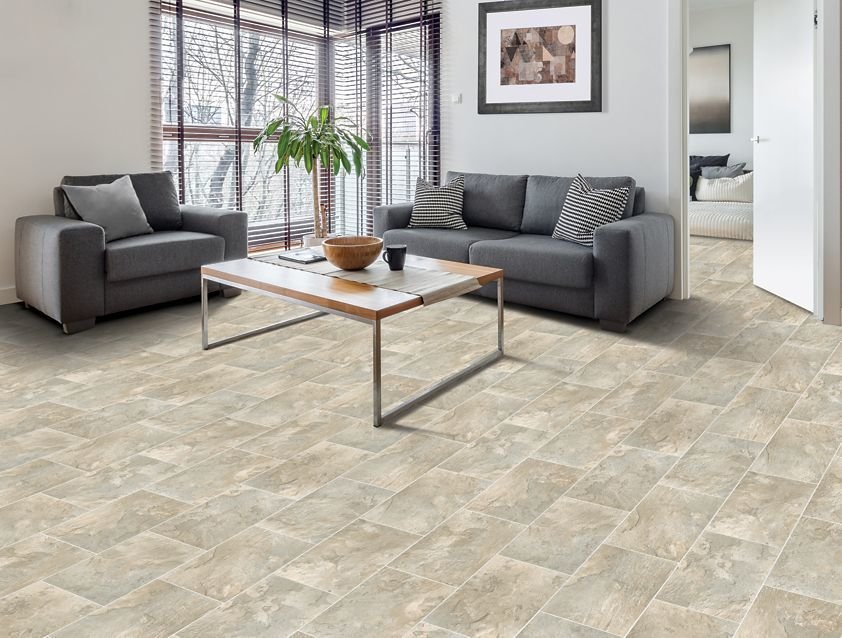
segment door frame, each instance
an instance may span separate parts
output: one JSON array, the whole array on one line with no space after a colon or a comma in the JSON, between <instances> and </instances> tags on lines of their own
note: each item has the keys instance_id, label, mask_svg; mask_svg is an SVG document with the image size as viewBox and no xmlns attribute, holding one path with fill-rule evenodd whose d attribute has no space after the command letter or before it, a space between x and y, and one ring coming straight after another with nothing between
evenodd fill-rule
<instances>
[{"instance_id":1,"label":"door frame","mask_svg":"<svg viewBox=\"0 0 842 638\"><path fill-rule=\"evenodd\" d=\"M816 217L816 316L833 325L842 325L842 178L842 126L839 119L842 114L842 68L839 53L842 48L842 11L837 0L816 0L818 23L816 46L816 107L815 112L816 162L815 166L816 206L814 213ZM675 297L681 299L690 298L689 219L689 186L685 169L689 146L689 103L687 89L689 46L689 0L668 3L668 23L670 27L668 78L669 86L669 160L670 208L677 212L680 230L676 248L679 263L677 268Z\"/></svg>"}]
</instances>

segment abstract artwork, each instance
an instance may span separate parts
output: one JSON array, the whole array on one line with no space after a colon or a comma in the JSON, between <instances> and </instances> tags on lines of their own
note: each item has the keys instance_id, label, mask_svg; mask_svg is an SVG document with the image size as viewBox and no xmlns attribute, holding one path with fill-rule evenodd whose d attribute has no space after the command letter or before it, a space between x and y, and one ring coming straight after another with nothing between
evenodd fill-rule
<instances>
[{"instance_id":1,"label":"abstract artwork","mask_svg":"<svg viewBox=\"0 0 842 638\"><path fill-rule=\"evenodd\" d=\"M719 46L697 47L691 52L688 67L688 94L690 114L690 134L731 134L731 45L717 45Z\"/></svg>"},{"instance_id":2,"label":"abstract artwork","mask_svg":"<svg viewBox=\"0 0 842 638\"><path fill-rule=\"evenodd\" d=\"M503 29L501 35L501 85L547 84L575 82L576 76L576 25L562 25L560 26L540 27L524 29Z\"/></svg>"},{"instance_id":3,"label":"abstract artwork","mask_svg":"<svg viewBox=\"0 0 842 638\"><path fill-rule=\"evenodd\" d=\"M602 111L602 0L508 0L479 4L479 114L573 112Z\"/></svg>"}]
</instances>

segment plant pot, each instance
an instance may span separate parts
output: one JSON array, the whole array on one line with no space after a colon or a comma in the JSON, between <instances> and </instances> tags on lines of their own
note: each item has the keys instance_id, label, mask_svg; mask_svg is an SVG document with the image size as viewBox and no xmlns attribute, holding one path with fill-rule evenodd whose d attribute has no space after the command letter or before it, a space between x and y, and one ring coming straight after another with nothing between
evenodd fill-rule
<instances>
[{"instance_id":1,"label":"plant pot","mask_svg":"<svg viewBox=\"0 0 842 638\"><path fill-rule=\"evenodd\" d=\"M331 233L324 237L317 237L313 234L304 235L302 239L304 248L312 248L321 246L325 239L332 238L337 236L335 233Z\"/></svg>"}]
</instances>

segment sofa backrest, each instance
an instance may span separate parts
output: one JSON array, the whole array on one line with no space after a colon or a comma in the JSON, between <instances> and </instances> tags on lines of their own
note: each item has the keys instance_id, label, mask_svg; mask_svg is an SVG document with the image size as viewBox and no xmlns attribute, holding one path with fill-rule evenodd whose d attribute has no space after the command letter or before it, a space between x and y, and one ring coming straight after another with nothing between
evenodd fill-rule
<instances>
[{"instance_id":1,"label":"sofa backrest","mask_svg":"<svg viewBox=\"0 0 842 638\"><path fill-rule=\"evenodd\" d=\"M528 180L521 232L529 234L552 235L558 220L569 189L573 181L573 177L530 176ZM629 187L632 194L623 213L624 219L637 213L637 190L635 180L630 177L587 177L588 182L597 189ZM644 197L640 196L641 206L644 206Z\"/></svg>"},{"instance_id":2,"label":"sofa backrest","mask_svg":"<svg viewBox=\"0 0 842 638\"><path fill-rule=\"evenodd\" d=\"M463 217L468 227L472 226L520 232L523 216L528 177L524 175L518 176L464 173L451 171L447 173L447 182L461 175L465 175L465 184L463 208Z\"/></svg>"},{"instance_id":3,"label":"sofa backrest","mask_svg":"<svg viewBox=\"0 0 842 638\"><path fill-rule=\"evenodd\" d=\"M177 191L171 172L163 172L130 174L131 181L150 226L156 231L179 230L183 226ZM66 176L61 180L61 185L82 186L92 186L111 183L125 174L109 174L111 175ZM80 219L62 190L60 186L54 190L54 206L56 215L76 219Z\"/></svg>"}]
</instances>

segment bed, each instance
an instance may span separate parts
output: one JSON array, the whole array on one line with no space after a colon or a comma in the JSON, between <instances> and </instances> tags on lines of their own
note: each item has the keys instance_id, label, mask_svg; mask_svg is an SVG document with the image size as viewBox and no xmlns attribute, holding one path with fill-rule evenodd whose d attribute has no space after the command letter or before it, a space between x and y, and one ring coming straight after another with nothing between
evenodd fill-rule
<instances>
[{"instance_id":1,"label":"bed","mask_svg":"<svg viewBox=\"0 0 842 638\"><path fill-rule=\"evenodd\" d=\"M691 201L689 207L690 235L752 241L753 237L753 204L740 202L706 201Z\"/></svg>"}]
</instances>

